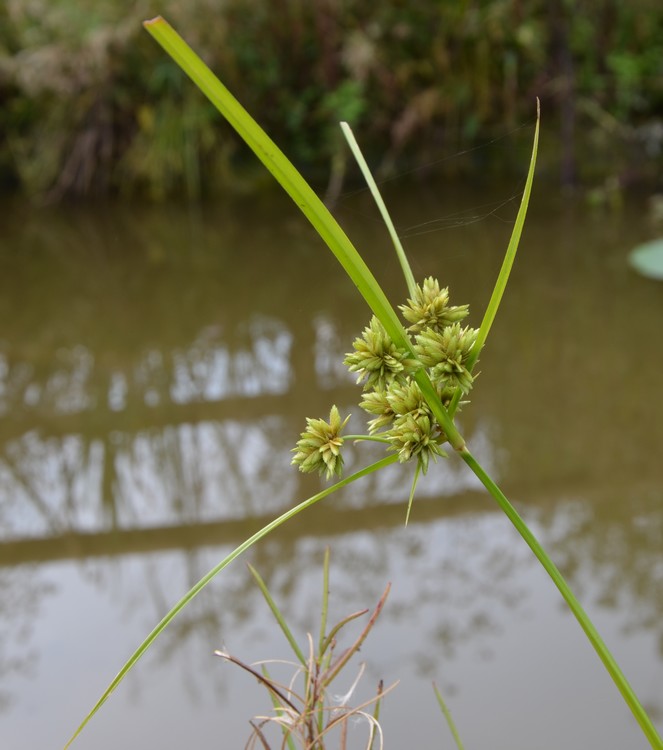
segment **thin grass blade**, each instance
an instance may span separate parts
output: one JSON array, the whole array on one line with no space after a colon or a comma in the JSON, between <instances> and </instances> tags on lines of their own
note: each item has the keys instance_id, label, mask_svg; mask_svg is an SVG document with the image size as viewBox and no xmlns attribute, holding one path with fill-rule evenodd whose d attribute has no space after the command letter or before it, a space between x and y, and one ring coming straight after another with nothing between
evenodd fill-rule
<instances>
[{"instance_id":1,"label":"thin grass blade","mask_svg":"<svg viewBox=\"0 0 663 750\"><path fill-rule=\"evenodd\" d=\"M401 242L390 215L378 187L351 128L347 122L341 122L340 126L344 135L374 199L389 233L402 269L410 296L414 297L416 289L416 283L408 260Z\"/></svg>"},{"instance_id":2,"label":"thin grass blade","mask_svg":"<svg viewBox=\"0 0 663 750\"><path fill-rule=\"evenodd\" d=\"M350 622L366 614L370 610L366 609L363 609L347 616L334 626L323 642L320 656L325 653L334 640L339 631Z\"/></svg>"},{"instance_id":3,"label":"thin grass blade","mask_svg":"<svg viewBox=\"0 0 663 750\"><path fill-rule=\"evenodd\" d=\"M457 746L458 750L464 750L463 745L456 727L450 712L436 684L433 682L434 691L440 707L446 720L455 742Z\"/></svg>"},{"instance_id":4,"label":"thin grass blade","mask_svg":"<svg viewBox=\"0 0 663 750\"><path fill-rule=\"evenodd\" d=\"M318 658L322 659L324 651L323 646L325 639L328 615L329 589L329 576L330 554L330 548L326 546L323 561L323 580L322 601L318 653Z\"/></svg>"},{"instance_id":5,"label":"thin grass blade","mask_svg":"<svg viewBox=\"0 0 663 750\"><path fill-rule=\"evenodd\" d=\"M484 346L500 305L513 265L519 245L529 205L538 151L540 123L540 103L537 98L537 116L531 158L522 198L514 226L501 268L485 313L480 326L476 340L470 352L466 366L471 373ZM457 389L448 410L452 419L462 395L461 389Z\"/></svg>"},{"instance_id":6,"label":"thin grass blade","mask_svg":"<svg viewBox=\"0 0 663 750\"><path fill-rule=\"evenodd\" d=\"M250 572L260 589L263 596L283 633L296 656L302 665L306 666L307 660L296 641L283 615L276 604L261 576L254 567L249 564L247 566Z\"/></svg>"},{"instance_id":7,"label":"thin grass blade","mask_svg":"<svg viewBox=\"0 0 663 750\"><path fill-rule=\"evenodd\" d=\"M323 561L323 580L322 601L320 625L318 645L318 669L326 669L326 660L324 647L328 616L329 604L329 581L330 549L328 545L325 549ZM323 730L324 716L323 707L318 704L317 709L317 716L318 734Z\"/></svg>"},{"instance_id":8,"label":"thin grass blade","mask_svg":"<svg viewBox=\"0 0 663 750\"><path fill-rule=\"evenodd\" d=\"M297 713L298 707L288 699L281 690L279 686L266 677L250 665L243 662L237 658L226 652L216 651L215 654L222 658L239 667L255 677L258 682L263 685L272 693L284 704Z\"/></svg>"},{"instance_id":9,"label":"thin grass blade","mask_svg":"<svg viewBox=\"0 0 663 750\"><path fill-rule=\"evenodd\" d=\"M284 737L284 743L287 744L288 750L296 750L295 744L292 737L290 729L282 725L281 727ZM277 696L270 690L268 691L275 713L278 713L282 708L278 701ZM263 664L262 671L263 675L268 681L272 682L268 669Z\"/></svg>"},{"instance_id":10,"label":"thin grass blade","mask_svg":"<svg viewBox=\"0 0 663 750\"><path fill-rule=\"evenodd\" d=\"M377 695L375 700L373 713L372 715L374 722L371 726L371 732L368 745L367 750L373 750L373 748L375 737L375 726L379 726L379 720L382 695L383 693L384 683L382 679L378 683Z\"/></svg>"},{"instance_id":11,"label":"thin grass blade","mask_svg":"<svg viewBox=\"0 0 663 750\"><path fill-rule=\"evenodd\" d=\"M521 202L509 243L493 292L479 329L478 335L468 359L467 367L471 370L476 362L488 336L503 296L518 249L528 209L531 193L538 150L540 118L540 103L537 98L537 115L533 145L529 168Z\"/></svg>"},{"instance_id":12,"label":"thin grass blade","mask_svg":"<svg viewBox=\"0 0 663 750\"><path fill-rule=\"evenodd\" d=\"M417 485L421 470L421 466L419 462L417 462L413 478L406 514L405 525L407 527L409 520L410 514Z\"/></svg>"}]
</instances>

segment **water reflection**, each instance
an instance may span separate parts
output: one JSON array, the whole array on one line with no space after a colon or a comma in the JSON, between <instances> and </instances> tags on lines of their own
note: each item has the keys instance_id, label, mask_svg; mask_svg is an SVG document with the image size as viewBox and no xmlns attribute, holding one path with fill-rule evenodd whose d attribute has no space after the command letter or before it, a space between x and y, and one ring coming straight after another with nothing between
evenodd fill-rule
<instances>
[{"instance_id":1,"label":"water reflection","mask_svg":"<svg viewBox=\"0 0 663 750\"><path fill-rule=\"evenodd\" d=\"M0 665L5 697L18 696L7 718L19 737L29 681L29 666L45 685L57 682L52 655L41 647L48 627L57 629L58 646L73 658L97 637L117 640L103 659L95 656L81 672L89 679L69 710L45 731L66 734L136 643L181 594L230 549L283 509L317 491L318 479L301 476L289 466L290 452L307 415L325 414L333 401L343 412L356 411L357 390L340 361L368 317L362 303L327 254L311 254L318 242L278 200L258 206L226 205L217 213L126 209L28 213L16 206L0 231L5 271L0 277L0 633ZM659 718L663 653L663 474L651 457L663 444L663 405L658 395L663 348L652 333L663 312L660 290L628 274L619 256L633 219L614 219L610 230L562 213L562 219L532 216L529 243L483 363L472 406L460 418L473 449L520 504L586 601L605 613L623 640L658 648L643 681L643 695ZM442 461L419 486L410 529L401 528L411 476L399 467L370 477L298 519L253 551L251 558L300 633L316 627L321 548L331 541L338 616L373 603L388 578L395 582L381 635L376 634L374 677L436 677L471 702L471 689L453 663L474 674L468 653L494 662L513 636L542 612L539 590L557 604L556 595L536 573L529 554L459 461ZM265 658L276 645L247 572L238 564L176 621L136 684L148 688L171 669L188 696L218 695L235 721L229 670L210 663L210 651L225 644L242 658ZM440 234L411 239L417 273L443 271L456 300L482 310L508 230L476 224ZM370 227L350 224L395 299L403 295L394 265ZM632 729L618 708L605 736L632 744ZM349 472L372 460L375 447L363 445L348 450ZM419 199L414 193L396 204L406 224ZM100 723L129 715L127 733L141 720L126 706ZM111 747L101 730L91 733L88 748ZM421 720L427 736L440 729L436 715ZM561 734L551 734L551 748L565 743ZM550 229L568 222L558 241ZM238 724L227 737L247 736ZM245 720L256 706L236 710ZM213 720L195 719L211 733ZM476 729L476 745L489 743Z\"/></svg>"}]
</instances>

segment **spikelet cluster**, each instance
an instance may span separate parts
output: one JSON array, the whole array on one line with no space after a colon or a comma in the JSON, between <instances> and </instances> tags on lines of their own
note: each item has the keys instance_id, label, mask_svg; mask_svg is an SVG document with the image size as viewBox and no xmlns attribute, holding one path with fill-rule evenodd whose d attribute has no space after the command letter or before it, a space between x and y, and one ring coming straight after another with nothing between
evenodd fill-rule
<instances>
[{"instance_id":1,"label":"spikelet cluster","mask_svg":"<svg viewBox=\"0 0 663 750\"><path fill-rule=\"evenodd\" d=\"M375 315L353 345L353 351L345 356L344 363L364 387L360 407L371 416L368 424L369 434L383 437L402 462L416 458L422 471L427 472L430 461L446 455L442 447L447 438L435 419L414 377L419 368L425 369L443 404L447 407L458 388L465 396L473 386L473 377L467 363L479 332L460 324L469 313L468 305L455 306L449 305L449 289L441 287L436 279L429 277L415 291L413 298L399 308L407 322L411 346L407 349L399 348L390 338ZM329 422L307 419L308 428L297 445L293 462L303 471L320 471L329 477L340 472L342 466L340 429L344 426L334 406Z\"/></svg>"},{"instance_id":2,"label":"spikelet cluster","mask_svg":"<svg viewBox=\"0 0 663 750\"><path fill-rule=\"evenodd\" d=\"M301 435L294 450L296 454L292 460L292 464L298 465L301 471L305 473L317 471L320 475L325 474L327 479L342 474L343 459L340 452L343 442L341 433L350 416L342 420L338 408L334 405L331 409L328 423L322 419L315 419L307 418L307 429Z\"/></svg>"},{"instance_id":3,"label":"spikelet cluster","mask_svg":"<svg viewBox=\"0 0 663 750\"><path fill-rule=\"evenodd\" d=\"M407 304L399 307L405 319L411 324L408 329L413 335L428 329L440 333L448 326L460 321L469 314L469 305L455 306L449 306L449 292L448 288L441 289L438 281L432 277L427 277L422 285L416 287L414 298L408 299Z\"/></svg>"}]
</instances>

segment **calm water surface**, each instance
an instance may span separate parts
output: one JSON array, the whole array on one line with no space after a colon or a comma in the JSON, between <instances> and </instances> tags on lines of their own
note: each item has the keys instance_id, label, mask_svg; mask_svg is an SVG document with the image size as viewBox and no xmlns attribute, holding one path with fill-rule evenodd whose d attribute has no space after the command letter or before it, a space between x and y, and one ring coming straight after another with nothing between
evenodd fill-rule
<instances>
[{"instance_id":1,"label":"calm water surface","mask_svg":"<svg viewBox=\"0 0 663 750\"><path fill-rule=\"evenodd\" d=\"M0 240L0 746L8 750L60 747L131 652L171 605L228 551L272 517L318 490L319 482L290 468L290 452L308 416L326 415L332 402L353 415L353 431L364 431L356 387L339 362L369 318L366 307L333 259L286 201L272 194L255 202L230 200L206 209L117 207L38 209L5 203ZM541 188L535 196L513 280L484 355L474 393L459 422L469 442L542 539L584 603L659 727L663 731L663 338L663 287L630 274L625 261L628 248L655 235L637 205L611 216L564 203ZM453 458L435 466L420 486L408 529L403 524L411 471L394 466L311 509L245 556L261 572L299 637L317 629L323 548L332 545L331 618L375 605L388 580L394 586L382 617L362 651L367 666L360 698L371 696L379 679L400 682L381 709L388 748L454 746L431 690L434 679L443 691L467 748L523 750L636 750L648 747L603 668L528 550L461 462ZM248 719L271 709L256 681L212 655L222 646L246 661L290 656L241 560L223 572L173 624L75 743L80 750L156 747L241 748L249 734ZM512 186L477 190L412 185L387 192L418 278L432 273L451 286L452 302L470 302L477 326L491 290L517 207ZM406 295L396 261L365 194L343 199L338 214L396 304ZM357 470L377 455L370 445L348 448L347 470ZM356 674L352 669L339 680L338 693L346 691Z\"/></svg>"}]
</instances>

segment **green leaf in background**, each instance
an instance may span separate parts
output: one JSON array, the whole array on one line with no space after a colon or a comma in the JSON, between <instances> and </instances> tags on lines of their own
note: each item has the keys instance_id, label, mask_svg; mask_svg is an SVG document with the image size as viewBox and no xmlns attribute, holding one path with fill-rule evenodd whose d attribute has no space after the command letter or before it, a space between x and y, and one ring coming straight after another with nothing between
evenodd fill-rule
<instances>
[{"instance_id":1,"label":"green leaf in background","mask_svg":"<svg viewBox=\"0 0 663 750\"><path fill-rule=\"evenodd\" d=\"M641 245L632 250L629 256L628 261L632 268L642 275L652 279L663 280L663 237Z\"/></svg>"}]
</instances>

